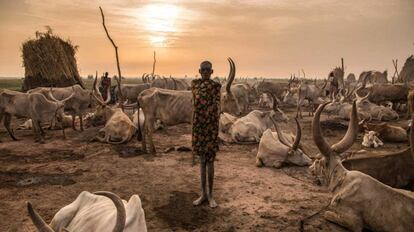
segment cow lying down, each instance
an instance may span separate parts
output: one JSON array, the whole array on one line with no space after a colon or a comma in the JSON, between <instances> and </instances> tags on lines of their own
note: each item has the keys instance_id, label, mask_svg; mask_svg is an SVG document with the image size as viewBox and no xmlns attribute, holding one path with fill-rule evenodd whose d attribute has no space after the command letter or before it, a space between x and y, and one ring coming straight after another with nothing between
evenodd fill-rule
<instances>
[{"instance_id":1,"label":"cow lying down","mask_svg":"<svg viewBox=\"0 0 414 232\"><path fill-rule=\"evenodd\" d=\"M142 207L141 201L138 195L133 195L128 202L119 198L116 194L104 191L92 193L84 191L73 202L59 210L55 215L49 226L33 208L30 202L27 203L28 213L33 223L39 232L59 232L64 231L77 232L81 231L96 232L147 232L144 211Z\"/></svg>"},{"instance_id":2,"label":"cow lying down","mask_svg":"<svg viewBox=\"0 0 414 232\"><path fill-rule=\"evenodd\" d=\"M365 228L375 231L413 231L414 225L414 193L409 191L393 188L384 184L368 175L358 171L351 171L342 165L341 154L347 151L353 144L356 139L358 131L357 107L354 101L352 108L350 120L348 129L343 139L337 143L333 145L327 143L322 134L320 126L320 115L326 103L320 106L316 112L312 124L312 128L313 140L323 156L321 159L317 159L311 167L312 172L325 184L332 193L333 197L327 210L324 214L325 219L345 227L352 231L361 231ZM413 140L414 135L411 131L411 140Z\"/></svg>"},{"instance_id":3,"label":"cow lying down","mask_svg":"<svg viewBox=\"0 0 414 232\"><path fill-rule=\"evenodd\" d=\"M19 130L30 130L33 128L33 124L31 119L28 119L23 123L19 125L16 129ZM62 119L62 123L64 128L68 128L72 126L72 120L73 120L71 115L64 114ZM60 130L62 125L61 124L57 124L55 120L50 123L51 124L46 125L47 128L53 130ZM77 126L80 122L79 118L78 117L75 121L75 123Z\"/></svg>"},{"instance_id":4,"label":"cow lying down","mask_svg":"<svg viewBox=\"0 0 414 232\"><path fill-rule=\"evenodd\" d=\"M277 124L273 121L275 127L277 132L272 132L271 129L267 129L263 134L260 141L258 151L256 158L256 166L260 167L265 166L279 168L286 164L291 164L301 166L306 166L311 164L311 160L299 147L301 136L301 128L299 122L295 119L297 126L297 134L295 138L293 134L286 134L282 132Z\"/></svg>"},{"instance_id":5,"label":"cow lying down","mask_svg":"<svg viewBox=\"0 0 414 232\"><path fill-rule=\"evenodd\" d=\"M288 117L284 112L278 108L276 100L273 100L273 109L268 111L264 111L254 110L245 116L240 118L236 118L230 115L225 113L221 115L220 120L220 134L221 138L225 141L243 144L258 143L264 131L271 127L272 127L272 120L279 122L288 122Z\"/></svg>"},{"instance_id":6,"label":"cow lying down","mask_svg":"<svg viewBox=\"0 0 414 232\"><path fill-rule=\"evenodd\" d=\"M94 98L95 98L99 105L96 109L94 115L97 117L103 117L105 124L103 128L99 130L98 135L92 140L97 140L100 142L114 144L120 144L128 142L135 134L137 128L132 121L128 115L123 112L122 108L136 107L136 104L129 105L123 104L123 105L109 106L108 104L111 100L111 96L108 87L108 97L104 102L99 98L96 93L99 92L96 88L96 80L94 86L94 90L92 94Z\"/></svg>"}]
</instances>

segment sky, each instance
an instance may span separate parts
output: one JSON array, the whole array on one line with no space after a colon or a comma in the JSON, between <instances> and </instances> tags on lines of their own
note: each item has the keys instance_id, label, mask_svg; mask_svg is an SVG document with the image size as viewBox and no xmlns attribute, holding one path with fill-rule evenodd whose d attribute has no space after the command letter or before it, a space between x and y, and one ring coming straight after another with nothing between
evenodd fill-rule
<instances>
[{"instance_id":1,"label":"sky","mask_svg":"<svg viewBox=\"0 0 414 232\"><path fill-rule=\"evenodd\" d=\"M116 74L116 64L114 50L106 36L102 24L99 6L103 7L107 27L111 36L119 48L120 62L123 76L135 77L152 71L153 51L157 54L156 74L168 76L194 76L198 71L199 64L204 60L209 60L213 63L214 75L227 75L229 68L226 57L232 57L236 64L236 77L287 77L303 69L307 78L326 78L331 69L340 65L340 58L344 57L346 73L352 72L357 75L364 70L388 70L390 76L394 73L392 59L398 59L401 68L407 57L414 53L414 0L264 0L260 1L236 0L220 1L212 0L147 0L143 1L121 0L95 1L65 0L0 0L0 77L24 76L21 54L21 44L28 39L35 38L35 31L46 31L45 26L50 26L56 34L79 46L76 56L81 76L108 71L112 75Z\"/></svg>"}]
</instances>

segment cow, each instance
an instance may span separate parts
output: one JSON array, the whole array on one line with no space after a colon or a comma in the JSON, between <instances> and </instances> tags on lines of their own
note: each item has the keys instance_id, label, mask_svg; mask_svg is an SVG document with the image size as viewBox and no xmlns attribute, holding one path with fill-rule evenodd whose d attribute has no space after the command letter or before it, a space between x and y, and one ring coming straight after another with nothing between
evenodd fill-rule
<instances>
[{"instance_id":1,"label":"cow","mask_svg":"<svg viewBox=\"0 0 414 232\"><path fill-rule=\"evenodd\" d=\"M353 231L362 231L364 227L374 231L411 231L414 226L414 194L409 191L393 188L384 184L370 176L359 171L350 171L343 166L340 155L348 150L353 144L357 137L358 127L357 107L355 102L353 102L349 125L346 133L343 139L339 142L331 146L327 143L322 134L320 126L320 115L327 102L319 106L312 121L312 131L313 139L320 152L323 157L315 161L310 168L315 175L326 185L333 195L324 217L327 220L345 227ZM414 139L414 134L412 129L411 134L411 139Z\"/></svg>"},{"instance_id":2,"label":"cow","mask_svg":"<svg viewBox=\"0 0 414 232\"><path fill-rule=\"evenodd\" d=\"M273 100L270 94L265 92L260 95L259 102L259 107L266 108L271 108L273 104Z\"/></svg>"},{"instance_id":3,"label":"cow","mask_svg":"<svg viewBox=\"0 0 414 232\"><path fill-rule=\"evenodd\" d=\"M237 116L241 115L242 111L242 109L238 100L239 95L235 95L237 94L231 90L231 86L234 79L236 70L234 62L231 58L227 58L230 66L230 70L226 85L225 86L225 90L221 95L220 103L221 105L221 110L222 112L226 112Z\"/></svg>"},{"instance_id":4,"label":"cow","mask_svg":"<svg viewBox=\"0 0 414 232\"><path fill-rule=\"evenodd\" d=\"M243 83L238 83L240 84L235 84L230 87L231 92L234 96L236 99L236 101L239 106L241 111L243 112L247 112L249 107L249 94L250 88L247 84ZM225 95L225 88L228 86L223 86L224 92L223 90L223 95Z\"/></svg>"},{"instance_id":5,"label":"cow","mask_svg":"<svg viewBox=\"0 0 414 232\"><path fill-rule=\"evenodd\" d=\"M95 98L99 105L96 109L94 116L98 117L102 116L105 122L105 126L99 130L98 135L92 141L96 140L100 142L112 144L120 144L128 142L135 135L137 128L136 126L128 116L128 115L124 113L123 108L129 108L136 107L136 104L132 104L128 105L121 103L112 107L108 105L111 100L111 97L108 90L107 100L103 101L94 93L98 91L95 83L94 88L95 90L93 94ZM119 86L119 81L117 81Z\"/></svg>"},{"instance_id":6,"label":"cow","mask_svg":"<svg viewBox=\"0 0 414 232\"><path fill-rule=\"evenodd\" d=\"M304 102L304 100L308 100L310 105L312 106L312 109L308 112L311 114L314 110L314 106L320 104L326 100L322 99L327 96L327 92L325 89L327 82L326 80L321 88L314 83L308 83L304 82L298 85L298 93L297 110L296 117L298 118L302 118L302 112L301 108ZM288 90L287 94L293 94L293 92Z\"/></svg>"},{"instance_id":7,"label":"cow","mask_svg":"<svg viewBox=\"0 0 414 232\"><path fill-rule=\"evenodd\" d=\"M90 109L96 105L96 103L92 95L93 90L84 89L79 85L75 85L70 87L64 87L54 88L54 95L56 99L61 100L66 98L73 93L74 93L73 97L65 102L65 111L69 113L72 117L72 129L76 131L75 121L77 115L80 122L80 130L82 131L84 130L83 123L83 115ZM28 93L40 93L50 100L51 100L49 96L50 88L43 87L39 87L28 91ZM103 97L98 93L100 100Z\"/></svg>"},{"instance_id":8,"label":"cow","mask_svg":"<svg viewBox=\"0 0 414 232\"><path fill-rule=\"evenodd\" d=\"M257 88L257 93L260 94L267 92L273 93L277 98L281 99L283 98L283 94L289 89L290 89L289 83L276 82L268 81L263 80L257 84L256 90Z\"/></svg>"},{"instance_id":9,"label":"cow","mask_svg":"<svg viewBox=\"0 0 414 232\"><path fill-rule=\"evenodd\" d=\"M132 103L136 102L138 96L143 90L148 89L151 87L151 84L147 83L143 83L141 84L122 84L121 86L121 90L124 95L123 96L125 99ZM117 87L115 90L115 95L118 96L119 94L119 90Z\"/></svg>"},{"instance_id":10,"label":"cow","mask_svg":"<svg viewBox=\"0 0 414 232\"><path fill-rule=\"evenodd\" d=\"M37 93L25 93L9 90L3 90L0 94L0 123L2 119L7 132L13 140L17 140L13 132L10 127L12 117L30 118L33 122L33 126L32 128L35 135L35 141L42 143L44 143L44 131L40 126L40 122L55 123L56 118L61 124L63 120L63 110L65 102L71 99L74 95L74 93L62 100L57 100L53 95L51 88L49 92L49 98L53 100L47 99L44 95ZM62 125L62 131L65 138L64 128Z\"/></svg>"},{"instance_id":11,"label":"cow","mask_svg":"<svg viewBox=\"0 0 414 232\"><path fill-rule=\"evenodd\" d=\"M367 87L360 87L354 92L360 96L369 94L368 100L376 104L380 104L384 102L390 101L394 104L401 103L405 103L407 102L407 98L408 92L409 91L408 84L404 83L406 84L375 84L371 86Z\"/></svg>"},{"instance_id":12,"label":"cow","mask_svg":"<svg viewBox=\"0 0 414 232\"><path fill-rule=\"evenodd\" d=\"M128 202L122 199L114 193L102 191L91 193L83 190L78 196L75 201L64 207L57 212L53 218L50 224L46 223L43 218L39 215L30 202L26 203L29 216L36 228L40 232L82 231L97 232L147 232L145 218L145 214L142 205L140 197L135 194L131 196Z\"/></svg>"},{"instance_id":13,"label":"cow","mask_svg":"<svg viewBox=\"0 0 414 232\"><path fill-rule=\"evenodd\" d=\"M374 119L380 121L389 121L398 120L399 116L398 113L388 107L376 105L376 104L372 103L368 100L368 96L369 95L362 97L355 93L358 110L358 114L359 118L370 121ZM345 102L343 97L341 100L336 99L328 104L323 110L329 115L338 115L341 119L349 120L349 116L352 108L352 104Z\"/></svg>"},{"instance_id":14,"label":"cow","mask_svg":"<svg viewBox=\"0 0 414 232\"><path fill-rule=\"evenodd\" d=\"M360 110L363 112L369 113L371 118L377 119L379 121L388 121L397 120L400 118L399 117L398 113L388 107L383 106L372 103L369 99L370 93L369 93L365 96L360 96L357 91L356 93L355 91L356 99L356 103L358 107L358 110Z\"/></svg>"},{"instance_id":15,"label":"cow","mask_svg":"<svg viewBox=\"0 0 414 232\"><path fill-rule=\"evenodd\" d=\"M286 114L278 108L277 103L273 95L273 106L272 110L268 111L264 111L254 110L245 116L237 119L229 129L229 133L231 137L232 142L243 144L248 143L258 143L264 131L273 126L272 120L280 122L287 122L288 118Z\"/></svg>"},{"instance_id":16,"label":"cow","mask_svg":"<svg viewBox=\"0 0 414 232\"><path fill-rule=\"evenodd\" d=\"M139 110L135 111L132 116L132 120L133 124L136 126L137 129L139 125L139 127L141 131L144 130L144 126L145 116L143 111L142 108L139 108ZM163 127L163 125L161 121L160 120L156 120L154 126L154 130L162 129Z\"/></svg>"},{"instance_id":17,"label":"cow","mask_svg":"<svg viewBox=\"0 0 414 232\"><path fill-rule=\"evenodd\" d=\"M191 123L192 121L193 108L192 101L192 91L180 91L156 88L151 88L143 91L138 97L138 102L144 113L144 130L138 133L142 133L142 148L145 152L147 148L146 140L148 139L150 153L154 153L156 152L152 137L155 121L159 120L166 126L171 126L183 123Z\"/></svg>"},{"instance_id":18,"label":"cow","mask_svg":"<svg viewBox=\"0 0 414 232\"><path fill-rule=\"evenodd\" d=\"M16 129L17 130L30 130L33 128L33 124L31 119L28 119L23 123L19 125ZM62 123L65 128L67 128L71 127L72 123L72 116L64 114L63 113ZM62 125L58 125L55 123L51 123L53 124L48 125L48 129L55 130L62 129L61 126Z\"/></svg>"},{"instance_id":19,"label":"cow","mask_svg":"<svg viewBox=\"0 0 414 232\"><path fill-rule=\"evenodd\" d=\"M277 132L272 132L270 128L266 130L260 140L258 151L256 157L256 166L260 167L265 166L271 167L280 168L284 165L289 164L301 166L307 166L311 164L311 159L303 152L299 146L300 141L301 137L301 128L299 122L295 117L295 121L297 126L296 138L291 134L287 134L286 138L284 133L283 133L276 122L272 118L271 120Z\"/></svg>"},{"instance_id":20,"label":"cow","mask_svg":"<svg viewBox=\"0 0 414 232\"><path fill-rule=\"evenodd\" d=\"M390 124L384 122L382 123L375 124L366 122L366 120L362 120L359 124L359 128L361 132L364 131L374 131L378 134L378 138L384 142L407 142L408 138L407 131L403 128L398 126L388 125Z\"/></svg>"},{"instance_id":21,"label":"cow","mask_svg":"<svg viewBox=\"0 0 414 232\"><path fill-rule=\"evenodd\" d=\"M222 141L227 142L232 142L230 131L231 128L234 123L238 118L230 114L224 112L220 114L219 125L219 134L218 136Z\"/></svg>"},{"instance_id":22,"label":"cow","mask_svg":"<svg viewBox=\"0 0 414 232\"><path fill-rule=\"evenodd\" d=\"M365 71L361 73L358 79L358 83L363 84L361 85L365 87L368 84L372 85L373 84L383 84L388 83L387 76L387 70L386 70L382 73L378 71Z\"/></svg>"},{"instance_id":23,"label":"cow","mask_svg":"<svg viewBox=\"0 0 414 232\"><path fill-rule=\"evenodd\" d=\"M153 80L150 87L154 87L158 88L174 90L189 90L190 88L188 84L183 80L178 80L174 78L169 78L161 77L163 78L158 78Z\"/></svg>"},{"instance_id":24,"label":"cow","mask_svg":"<svg viewBox=\"0 0 414 232\"><path fill-rule=\"evenodd\" d=\"M363 137L362 143L361 144L362 146L370 148L371 147L376 148L380 147L384 145L382 141L378 138L379 134L377 132L373 131L366 131Z\"/></svg>"}]
</instances>

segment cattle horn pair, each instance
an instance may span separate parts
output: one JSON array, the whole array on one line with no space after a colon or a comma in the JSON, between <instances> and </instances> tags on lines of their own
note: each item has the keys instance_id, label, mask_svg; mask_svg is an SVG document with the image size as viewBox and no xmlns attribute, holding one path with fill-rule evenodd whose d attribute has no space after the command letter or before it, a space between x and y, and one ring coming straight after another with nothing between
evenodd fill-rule
<instances>
[{"instance_id":1,"label":"cattle horn pair","mask_svg":"<svg viewBox=\"0 0 414 232\"><path fill-rule=\"evenodd\" d=\"M280 100L272 93L268 91L266 91L264 92L268 94L272 97L273 103L273 107L272 107L275 112L278 108L278 102L280 102Z\"/></svg>"},{"instance_id":2,"label":"cattle horn pair","mask_svg":"<svg viewBox=\"0 0 414 232\"><path fill-rule=\"evenodd\" d=\"M54 97L53 93L53 89L51 86L50 89L49 94L48 94L50 98L51 99L56 102L61 102L63 103L70 99L74 96L75 92L75 90L73 86L72 87L72 92L70 96L62 100L58 100Z\"/></svg>"},{"instance_id":3,"label":"cattle horn pair","mask_svg":"<svg viewBox=\"0 0 414 232\"><path fill-rule=\"evenodd\" d=\"M291 146L290 144L286 139L284 136L282 131L278 125L274 120L275 119L271 118L277 133L279 141L286 146L296 151L298 149L301 138L302 132L301 134L301 129L299 121L295 118L297 129L296 136L293 144Z\"/></svg>"},{"instance_id":4,"label":"cattle horn pair","mask_svg":"<svg viewBox=\"0 0 414 232\"><path fill-rule=\"evenodd\" d=\"M322 134L320 126L320 117L321 113L327 104L331 102L327 102L319 106L316 112L312 122L312 128L313 138L316 145L320 151L322 155L324 155L327 160L335 153L338 155L344 152L350 148L353 144L357 136L358 130L358 119L356 105L355 100L353 103L351 115L349 124L348 129L344 137L337 143L331 146L326 142Z\"/></svg>"},{"instance_id":5,"label":"cattle horn pair","mask_svg":"<svg viewBox=\"0 0 414 232\"><path fill-rule=\"evenodd\" d=\"M108 198L113 202L115 206L117 211L116 222L114 227L112 231L115 232L121 232L123 231L125 227L126 217L126 213L124 205L121 198L115 194L111 192L103 191L99 191L94 193L96 195L104 196ZM27 207L29 215L32 221L36 228L39 232L55 232L44 220L37 212L33 207L31 203L27 201Z\"/></svg>"},{"instance_id":6,"label":"cattle horn pair","mask_svg":"<svg viewBox=\"0 0 414 232\"><path fill-rule=\"evenodd\" d=\"M371 92L369 92L364 96L360 96L358 93L359 90L363 89L362 85L360 88L359 86L359 88L355 90L355 95L357 99L357 102L360 102L365 100L368 99L369 96Z\"/></svg>"},{"instance_id":7,"label":"cattle horn pair","mask_svg":"<svg viewBox=\"0 0 414 232\"><path fill-rule=\"evenodd\" d=\"M229 66L230 64L230 69L228 77L228 80L226 86L226 91L227 93L231 93L231 88L230 88L233 81L235 77L236 68L235 67L234 61L230 58L228 58Z\"/></svg>"}]
</instances>

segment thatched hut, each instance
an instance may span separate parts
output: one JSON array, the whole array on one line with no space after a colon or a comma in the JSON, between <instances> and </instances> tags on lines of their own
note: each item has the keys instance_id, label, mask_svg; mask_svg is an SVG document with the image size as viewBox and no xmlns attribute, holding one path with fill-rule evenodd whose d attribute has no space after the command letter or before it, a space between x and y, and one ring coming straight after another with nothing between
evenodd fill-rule
<instances>
[{"instance_id":1,"label":"thatched hut","mask_svg":"<svg viewBox=\"0 0 414 232\"><path fill-rule=\"evenodd\" d=\"M402 82L407 81L409 82L414 80L414 56L412 55L409 57L408 57L400 73L399 74L398 82Z\"/></svg>"},{"instance_id":2,"label":"thatched hut","mask_svg":"<svg viewBox=\"0 0 414 232\"><path fill-rule=\"evenodd\" d=\"M75 55L77 48L68 40L64 40L53 34L50 28L46 33L36 32L36 39L31 39L23 43L22 48L23 65L25 69L25 76L22 88L23 92L37 87L47 87L51 86L56 87L66 87L76 84L80 84L83 88L84 85L78 72Z\"/></svg>"}]
</instances>

